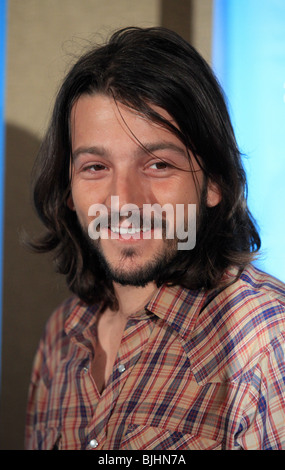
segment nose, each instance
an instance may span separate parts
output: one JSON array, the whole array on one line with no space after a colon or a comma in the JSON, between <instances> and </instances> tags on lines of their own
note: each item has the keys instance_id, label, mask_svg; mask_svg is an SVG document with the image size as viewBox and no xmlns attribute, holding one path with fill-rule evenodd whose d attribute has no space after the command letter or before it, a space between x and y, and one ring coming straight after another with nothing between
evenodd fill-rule
<instances>
[{"instance_id":1,"label":"nose","mask_svg":"<svg viewBox=\"0 0 285 470\"><path fill-rule=\"evenodd\" d=\"M127 168L123 170L119 171L114 174L110 188L108 198L108 205L111 201L111 196L117 196L118 198L120 209L123 205L130 204L135 204L138 208L142 208L144 203L146 203L146 188L144 187L140 177L135 169Z\"/></svg>"}]
</instances>

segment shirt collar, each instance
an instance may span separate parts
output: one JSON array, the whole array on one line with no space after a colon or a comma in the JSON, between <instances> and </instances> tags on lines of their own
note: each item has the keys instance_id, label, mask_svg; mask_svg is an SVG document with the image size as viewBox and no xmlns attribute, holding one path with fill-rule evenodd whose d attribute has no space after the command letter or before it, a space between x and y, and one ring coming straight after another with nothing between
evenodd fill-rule
<instances>
[{"instance_id":1,"label":"shirt collar","mask_svg":"<svg viewBox=\"0 0 285 470\"><path fill-rule=\"evenodd\" d=\"M191 290L177 286L162 285L158 290L145 308L135 315L145 317L146 311L153 314L169 324L178 334L186 339L188 335L193 329L207 297L207 293L203 289L199 290ZM93 335L97 314L100 310L101 304L95 304L89 307L82 301L78 299L73 305L65 319L65 332L69 337L73 337L79 342L85 344L88 349L89 343L86 337L86 332L91 330Z\"/></svg>"},{"instance_id":2,"label":"shirt collar","mask_svg":"<svg viewBox=\"0 0 285 470\"><path fill-rule=\"evenodd\" d=\"M88 350L92 349L92 336L96 334L96 320L97 314L100 310L102 304L96 304L89 306L84 302L77 298L72 307L68 312L65 318L65 322L64 327L65 333L74 341L81 344L84 348Z\"/></svg>"},{"instance_id":3,"label":"shirt collar","mask_svg":"<svg viewBox=\"0 0 285 470\"><path fill-rule=\"evenodd\" d=\"M166 322L181 336L185 339L193 329L197 319L207 297L207 293L204 289L196 290L191 290L177 286L173 286L163 285L158 291L150 302L146 306L147 310L151 312Z\"/></svg>"}]
</instances>

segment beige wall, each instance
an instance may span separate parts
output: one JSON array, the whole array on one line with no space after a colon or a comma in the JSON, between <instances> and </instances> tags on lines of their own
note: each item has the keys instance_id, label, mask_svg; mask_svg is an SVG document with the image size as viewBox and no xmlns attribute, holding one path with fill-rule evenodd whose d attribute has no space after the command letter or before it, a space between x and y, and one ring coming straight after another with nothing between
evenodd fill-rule
<instances>
[{"instance_id":1,"label":"beige wall","mask_svg":"<svg viewBox=\"0 0 285 470\"><path fill-rule=\"evenodd\" d=\"M64 280L53 272L49 257L29 254L19 243L19 232L24 228L30 233L38 232L40 227L33 213L30 201L29 183L32 164L49 117L54 96L63 75L78 53L92 42L99 42L115 29L130 25L149 26L162 24L176 30L193 43L210 62L211 22L212 0L13 0L9 0L6 112L6 166L5 239L3 321L2 381L0 428L0 449L22 449L27 390L33 356L46 319L59 302L68 295Z\"/></svg>"}]
</instances>

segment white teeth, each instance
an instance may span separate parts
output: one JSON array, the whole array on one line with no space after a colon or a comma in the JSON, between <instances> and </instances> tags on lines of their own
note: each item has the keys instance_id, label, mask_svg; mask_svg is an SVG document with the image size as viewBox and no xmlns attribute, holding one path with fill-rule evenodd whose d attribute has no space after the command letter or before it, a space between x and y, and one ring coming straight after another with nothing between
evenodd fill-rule
<instances>
[{"instance_id":1,"label":"white teeth","mask_svg":"<svg viewBox=\"0 0 285 470\"><path fill-rule=\"evenodd\" d=\"M120 233L122 235L128 234L133 235L136 233L138 233L142 230L140 228L136 228L128 227L129 228L123 227L111 227L111 231L115 233ZM143 231L145 231L144 228Z\"/></svg>"}]
</instances>

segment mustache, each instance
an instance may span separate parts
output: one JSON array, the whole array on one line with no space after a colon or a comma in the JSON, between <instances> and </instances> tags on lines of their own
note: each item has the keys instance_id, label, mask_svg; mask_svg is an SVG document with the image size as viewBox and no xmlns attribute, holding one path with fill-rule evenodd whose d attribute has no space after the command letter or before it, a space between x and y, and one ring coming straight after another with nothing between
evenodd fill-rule
<instances>
[{"instance_id":1,"label":"mustache","mask_svg":"<svg viewBox=\"0 0 285 470\"><path fill-rule=\"evenodd\" d=\"M127 227L131 227L136 229L140 229L142 230L147 228L149 230L154 229L160 227L165 231L167 227L167 222L166 217L156 214L147 215L140 212L135 213L131 213L128 215L121 215L118 211L108 212L108 215L105 219L105 221L102 221L101 228Z\"/></svg>"}]
</instances>

